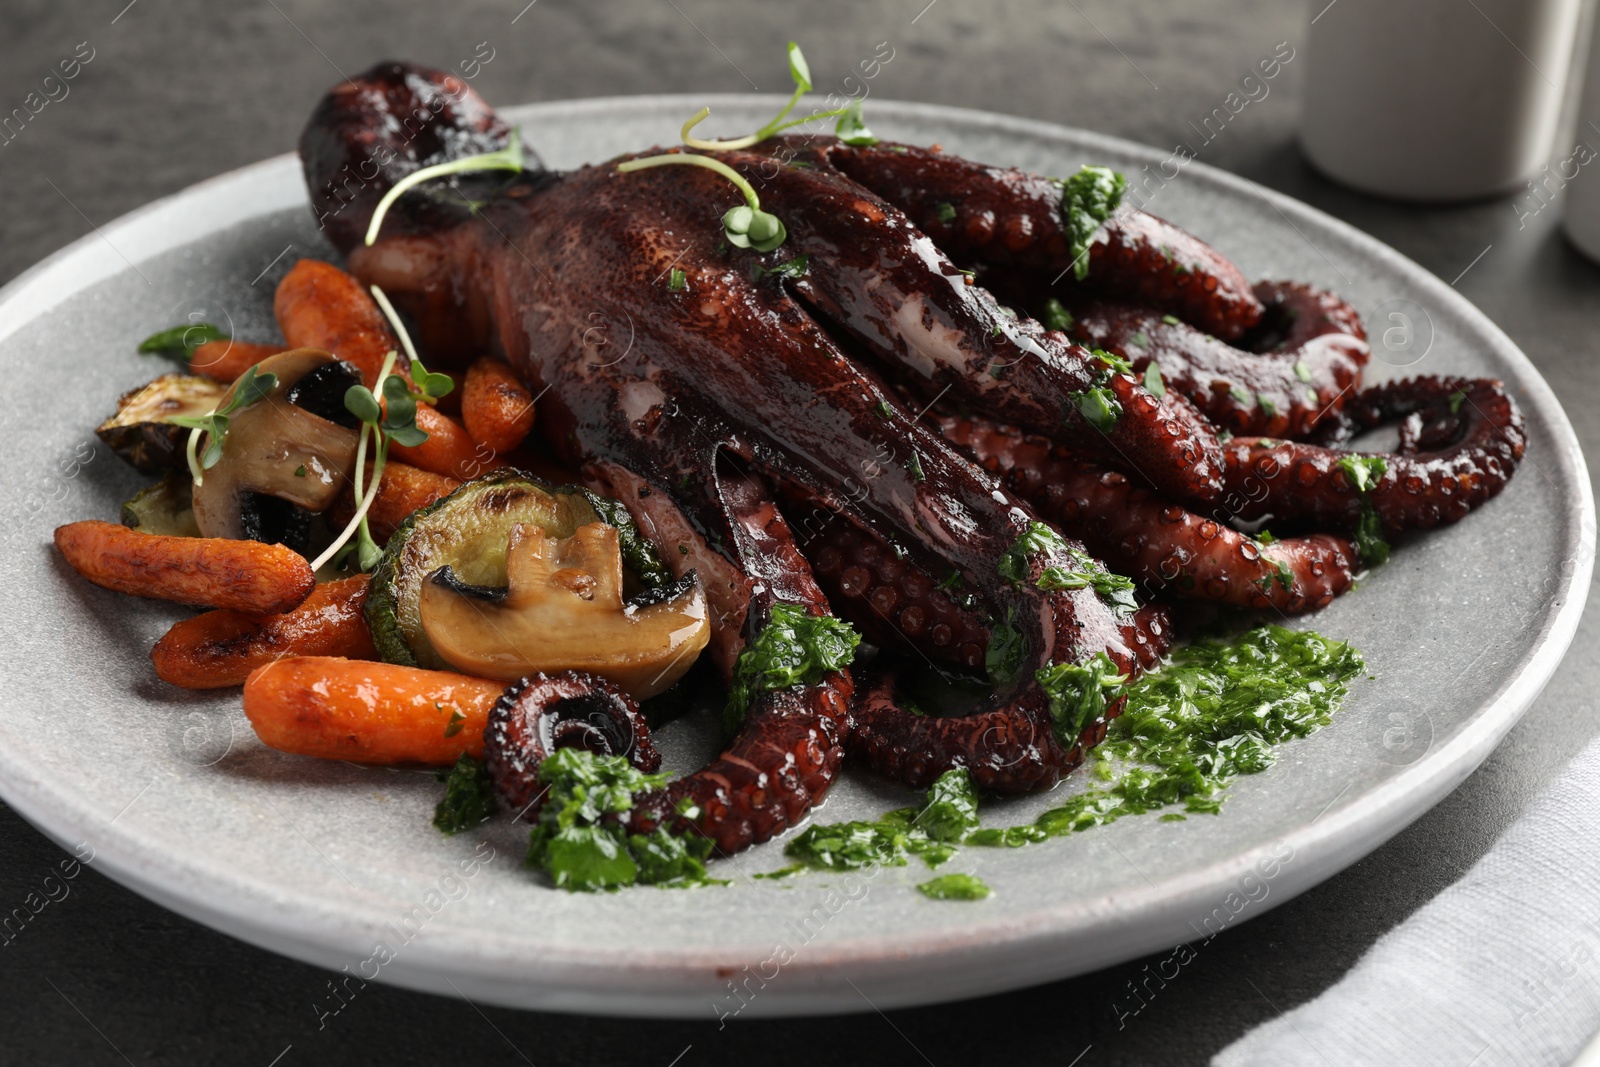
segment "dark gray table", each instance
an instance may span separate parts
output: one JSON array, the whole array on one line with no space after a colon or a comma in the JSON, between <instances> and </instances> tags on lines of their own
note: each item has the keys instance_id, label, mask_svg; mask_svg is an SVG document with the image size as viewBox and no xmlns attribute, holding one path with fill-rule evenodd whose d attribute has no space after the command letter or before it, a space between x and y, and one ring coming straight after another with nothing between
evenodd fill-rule
<instances>
[{"instance_id":1,"label":"dark gray table","mask_svg":"<svg viewBox=\"0 0 1600 1067\"><path fill-rule=\"evenodd\" d=\"M258 0L227 6L191 0L101 0L95 4L8 0L0 10L0 116L21 105L49 71L87 40L94 56L64 98L47 104L0 152L0 283L76 237L155 197L292 146L313 100L340 75L393 55L449 66L474 55L494 55L475 83L492 102L510 102L662 91L787 91L782 43L800 38L817 75L836 78L887 40L895 56L872 85L877 95L982 108L1082 126L1166 147L1181 139L1281 40L1303 50L1308 13L1302 3L1231 0L1184 6L1153 0L910 0L753 5L721 0L535 0L419 5ZM1541 700L1485 765L1438 807L1367 859L1316 889L1223 935L1121 1027L1111 1005L1144 961L1041 988L960 1004L849 1017L771 1022L656 1022L517 1013L370 985L322 1027L314 1005L326 1001L325 972L257 950L166 912L91 870L0 952L0 1061L47 1063L293 1064L349 1062L594 1063L839 1062L1123 1064L1198 1063L1246 1029L1325 990L1384 932L1461 874L1596 730L1596 622L1591 611L1570 656ZM1291 62L1265 98L1246 107L1199 157L1305 200L1364 228L1450 281L1496 320L1556 384L1585 443L1600 446L1600 384L1594 327L1600 324L1600 273L1559 238L1556 207L1522 218L1509 200L1434 210L1385 204L1338 189L1307 169L1293 142L1304 63ZM60 856L58 848L0 807L0 906L19 904Z\"/></svg>"}]
</instances>

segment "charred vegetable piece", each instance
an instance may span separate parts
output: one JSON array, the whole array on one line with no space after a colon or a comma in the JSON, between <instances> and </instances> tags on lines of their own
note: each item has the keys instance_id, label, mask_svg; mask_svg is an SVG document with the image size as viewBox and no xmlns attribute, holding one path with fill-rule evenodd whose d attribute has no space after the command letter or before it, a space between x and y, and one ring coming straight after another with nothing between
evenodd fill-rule
<instances>
[{"instance_id":1,"label":"charred vegetable piece","mask_svg":"<svg viewBox=\"0 0 1600 1067\"><path fill-rule=\"evenodd\" d=\"M96 435L120 457L142 473L157 474L185 469L185 446L189 430L166 421L175 416L201 417L216 409L227 387L209 378L170 372L119 398L117 412L97 428Z\"/></svg>"},{"instance_id":2,"label":"charred vegetable piece","mask_svg":"<svg viewBox=\"0 0 1600 1067\"><path fill-rule=\"evenodd\" d=\"M602 520L618 525L620 539L632 539L647 567L629 566L633 577L648 593L665 588L667 573L619 505L616 514L598 515L590 495L575 487L555 488L526 472L505 468L463 484L444 498L412 514L392 536L376 569L366 612L376 645L385 661L438 668L447 666L424 633L419 611L422 588L428 576L448 565L454 578L467 585L504 588L507 579L506 552L512 528L520 523L540 528L547 537L568 538L581 526Z\"/></svg>"},{"instance_id":3,"label":"charred vegetable piece","mask_svg":"<svg viewBox=\"0 0 1600 1067\"><path fill-rule=\"evenodd\" d=\"M243 693L244 710L263 743L284 752L363 763L451 766L464 754L482 757L488 713L503 692L501 683L445 672L331 657L306 656L281 659L257 669L246 682Z\"/></svg>"},{"instance_id":4,"label":"charred vegetable piece","mask_svg":"<svg viewBox=\"0 0 1600 1067\"><path fill-rule=\"evenodd\" d=\"M605 677L639 700L662 692L687 672L709 641L710 629L704 590L690 577L668 599L642 607L624 605L617 528L597 522L580 527L570 538L557 539L528 524L513 525L505 551L506 585L502 587L473 586L462 581L448 565L432 572L420 591L419 619L434 651L452 667L475 675L512 681L534 672L581 671Z\"/></svg>"},{"instance_id":5,"label":"charred vegetable piece","mask_svg":"<svg viewBox=\"0 0 1600 1067\"><path fill-rule=\"evenodd\" d=\"M289 613L261 616L225 610L212 611L177 622L150 652L157 676L170 684L194 690L243 685L253 670L286 656L327 656L371 660L377 658L363 613L368 587L368 576L362 575L318 585L306 600Z\"/></svg>"},{"instance_id":6,"label":"charred vegetable piece","mask_svg":"<svg viewBox=\"0 0 1600 1067\"><path fill-rule=\"evenodd\" d=\"M316 584L307 560L285 547L254 542L200 537L159 536L100 521L83 521L61 526L55 532L55 546L80 575L93 583L115 591L196 606L223 608L257 614L274 614L289 611L305 600Z\"/></svg>"},{"instance_id":7,"label":"charred vegetable piece","mask_svg":"<svg viewBox=\"0 0 1600 1067\"><path fill-rule=\"evenodd\" d=\"M275 374L276 384L267 396L231 415L220 460L204 474L193 495L196 523L204 536L281 542L297 548L305 547L310 513L326 510L340 493L354 464L357 440L355 432L316 412L331 410L333 399L358 380L356 370L318 349L296 349L270 357L257 366L258 375Z\"/></svg>"},{"instance_id":8,"label":"charred vegetable piece","mask_svg":"<svg viewBox=\"0 0 1600 1067\"><path fill-rule=\"evenodd\" d=\"M194 519L191 495L192 482L186 475L169 474L166 478L144 489L123 504L121 519L124 526L148 534L189 537L201 536Z\"/></svg>"}]
</instances>

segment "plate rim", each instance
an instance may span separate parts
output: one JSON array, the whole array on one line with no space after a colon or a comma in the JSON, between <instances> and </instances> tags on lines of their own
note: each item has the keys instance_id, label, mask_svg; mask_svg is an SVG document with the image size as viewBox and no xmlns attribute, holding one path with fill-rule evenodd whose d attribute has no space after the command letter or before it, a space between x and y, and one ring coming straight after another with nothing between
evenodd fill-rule
<instances>
[{"instance_id":1,"label":"plate rim","mask_svg":"<svg viewBox=\"0 0 1600 1067\"><path fill-rule=\"evenodd\" d=\"M1182 912L1217 900L1273 848L1286 846L1314 861L1284 869L1272 884L1285 890L1239 916L1246 920L1298 894L1373 850L1417 818L1476 769L1544 689L1576 635L1592 576L1595 533L1594 500L1580 443L1554 392L1534 364L1486 314L1435 275L1374 237L1299 200L1196 160L1184 168L1205 183L1238 195L1259 197L1289 220L1310 223L1417 284L1417 292L1484 335L1499 359L1517 369L1527 407L1547 428L1576 489L1562 518L1578 532L1562 547L1575 557L1555 611L1546 613L1536 644L1447 742L1401 772L1309 822L1241 852L1132 891L1030 909L1023 918L981 921L949 931L928 931L912 945L896 934L809 945L786 991L757 1001L751 1015L794 1015L869 1009L859 998L830 992L841 969L870 981L911 974L922 965L961 974L938 988L880 995L883 1006L918 1004L996 992L1085 971L1171 944L1172 922L1150 924L1149 911ZM234 876L160 849L159 843L109 825L87 804L67 804L8 751L0 750L0 798L64 848L87 828L100 837L93 865L161 905L271 951L334 967L364 952L367 906L310 906L277 884ZM676 999L669 988L680 978L702 979L709 968L753 962L716 947L662 949L646 955L553 946L541 959L497 958L480 936L445 922L437 938L418 939L381 977L387 983L437 991L440 976L463 980L483 999L510 1006L649 1016L703 1014L708 995L697 985ZM121 256L111 240L206 195L232 200L253 183L272 189L281 168L299 165L292 151L230 170L138 207L52 253L0 288L0 342L106 276L105 271L87 280L57 276L99 241ZM875 111L925 121L957 121L1158 164L1167 152L1094 131L969 108L875 99ZM744 107L781 99L767 94L649 94L551 101L499 109L517 121L621 109L679 111L708 103ZM1046 960L1060 949L1082 947L1085 912L1099 902L1109 911L1093 940L1121 948L1080 957L1084 965L1016 965L1025 949ZM273 198L224 223L199 226L210 235L306 200L299 187L294 198ZM18 297L56 285L59 298L21 313ZM137 258L147 260L191 241L175 234Z\"/></svg>"}]
</instances>

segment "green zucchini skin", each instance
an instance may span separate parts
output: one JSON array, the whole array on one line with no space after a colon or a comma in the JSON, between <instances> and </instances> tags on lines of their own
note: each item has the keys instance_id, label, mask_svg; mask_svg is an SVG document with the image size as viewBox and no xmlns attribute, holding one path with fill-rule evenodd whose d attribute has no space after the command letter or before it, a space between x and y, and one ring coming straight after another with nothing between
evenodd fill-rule
<instances>
[{"instance_id":1,"label":"green zucchini skin","mask_svg":"<svg viewBox=\"0 0 1600 1067\"><path fill-rule=\"evenodd\" d=\"M577 486L553 486L531 473L504 467L463 484L448 495L410 515L392 535L373 573L365 611L376 649L385 662L435 669L449 669L423 635L417 610L422 580L446 564L473 584L498 587L505 584L504 551L514 524L537 524L551 537L566 538L582 525L603 521L618 528L625 571L650 593L670 586L675 580L621 504Z\"/></svg>"},{"instance_id":2,"label":"green zucchini skin","mask_svg":"<svg viewBox=\"0 0 1600 1067\"><path fill-rule=\"evenodd\" d=\"M147 533L158 535L199 537L200 533L193 514L191 481L186 474L168 474L163 480L145 488L122 505L121 520L123 525Z\"/></svg>"}]
</instances>

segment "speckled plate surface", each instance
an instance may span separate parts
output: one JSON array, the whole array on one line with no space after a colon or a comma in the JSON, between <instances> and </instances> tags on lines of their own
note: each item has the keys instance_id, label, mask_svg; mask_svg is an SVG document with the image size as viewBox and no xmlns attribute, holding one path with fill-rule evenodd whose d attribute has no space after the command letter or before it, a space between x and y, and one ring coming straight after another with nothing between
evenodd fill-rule
<instances>
[{"instance_id":1,"label":"speckled plate surface","mask_svg":"<svg viewBox=\"0 0 1600 1067\"><path fill-rule=\"evenodd\" d=\"M1168 824L1146 816L1021 850L965 849L944 869L979 873L996 891L985 903L929 902L911 888L929 875L921 866L764 882L748 875L782 866L781 841L718 864L728 889L574 895L549 890L519 866L524 836L509 825L445 840L428 823L438 787L431 775L301 759L264 749L243 718L236 692L184 694L155 680L146 653L181 610L100 591L75 577L49 547L53 527L79 518L109 518L142 482L92 436L119 394L167 368L134 352L136 341L193 313L251 340L272 338L271 289L298 256L329 256L306 207L297 160L285 155L220 177L144 208L76 242L0 291L0 362L17 388L0 486L0 574L10 595L0 621L0 796L50 836L111 876L176 911L269 949L380 981L510 1005L600 1013L707 1016L848 1011L936 1001L1033 984L1210 936L1283 901L1363 856L1437 801L1475 768L1538 694L1572 639L1589 585L1594 543L1593 501L1577 440L1552 391L1506 336L1445 284L1381 244L1303 205L1193 162L1162 188L1164 153L1068 129L975 112L873 101L870 121L881 135L1062 175L1089 161L1148 175L1152 209L1214 242L1252 277L1292 277L1337 289L1363 311L1376 343L1370 381L1412 373L1495 375L1509 382L1529 421L1528 461L1505 493L1460 525L1402 543L1389 564L1311 623L1360 647L1377 679L1359 682L1333 725L1286 748L1274 768L1236 783L1221 815ZM564 167L669 140L706 97L642 98L551 103L508 112L549 165ZM830 795L823 819L866 817L906 801L903 792L853 772ZM683 720L662 731L669 766L686 771L709 754L710 730ZM754 127L774 109L764 98L712 98L722 130ZM989 822L1022 822L1057 796L988 805Z\"/></svg>"}]
</instances>

